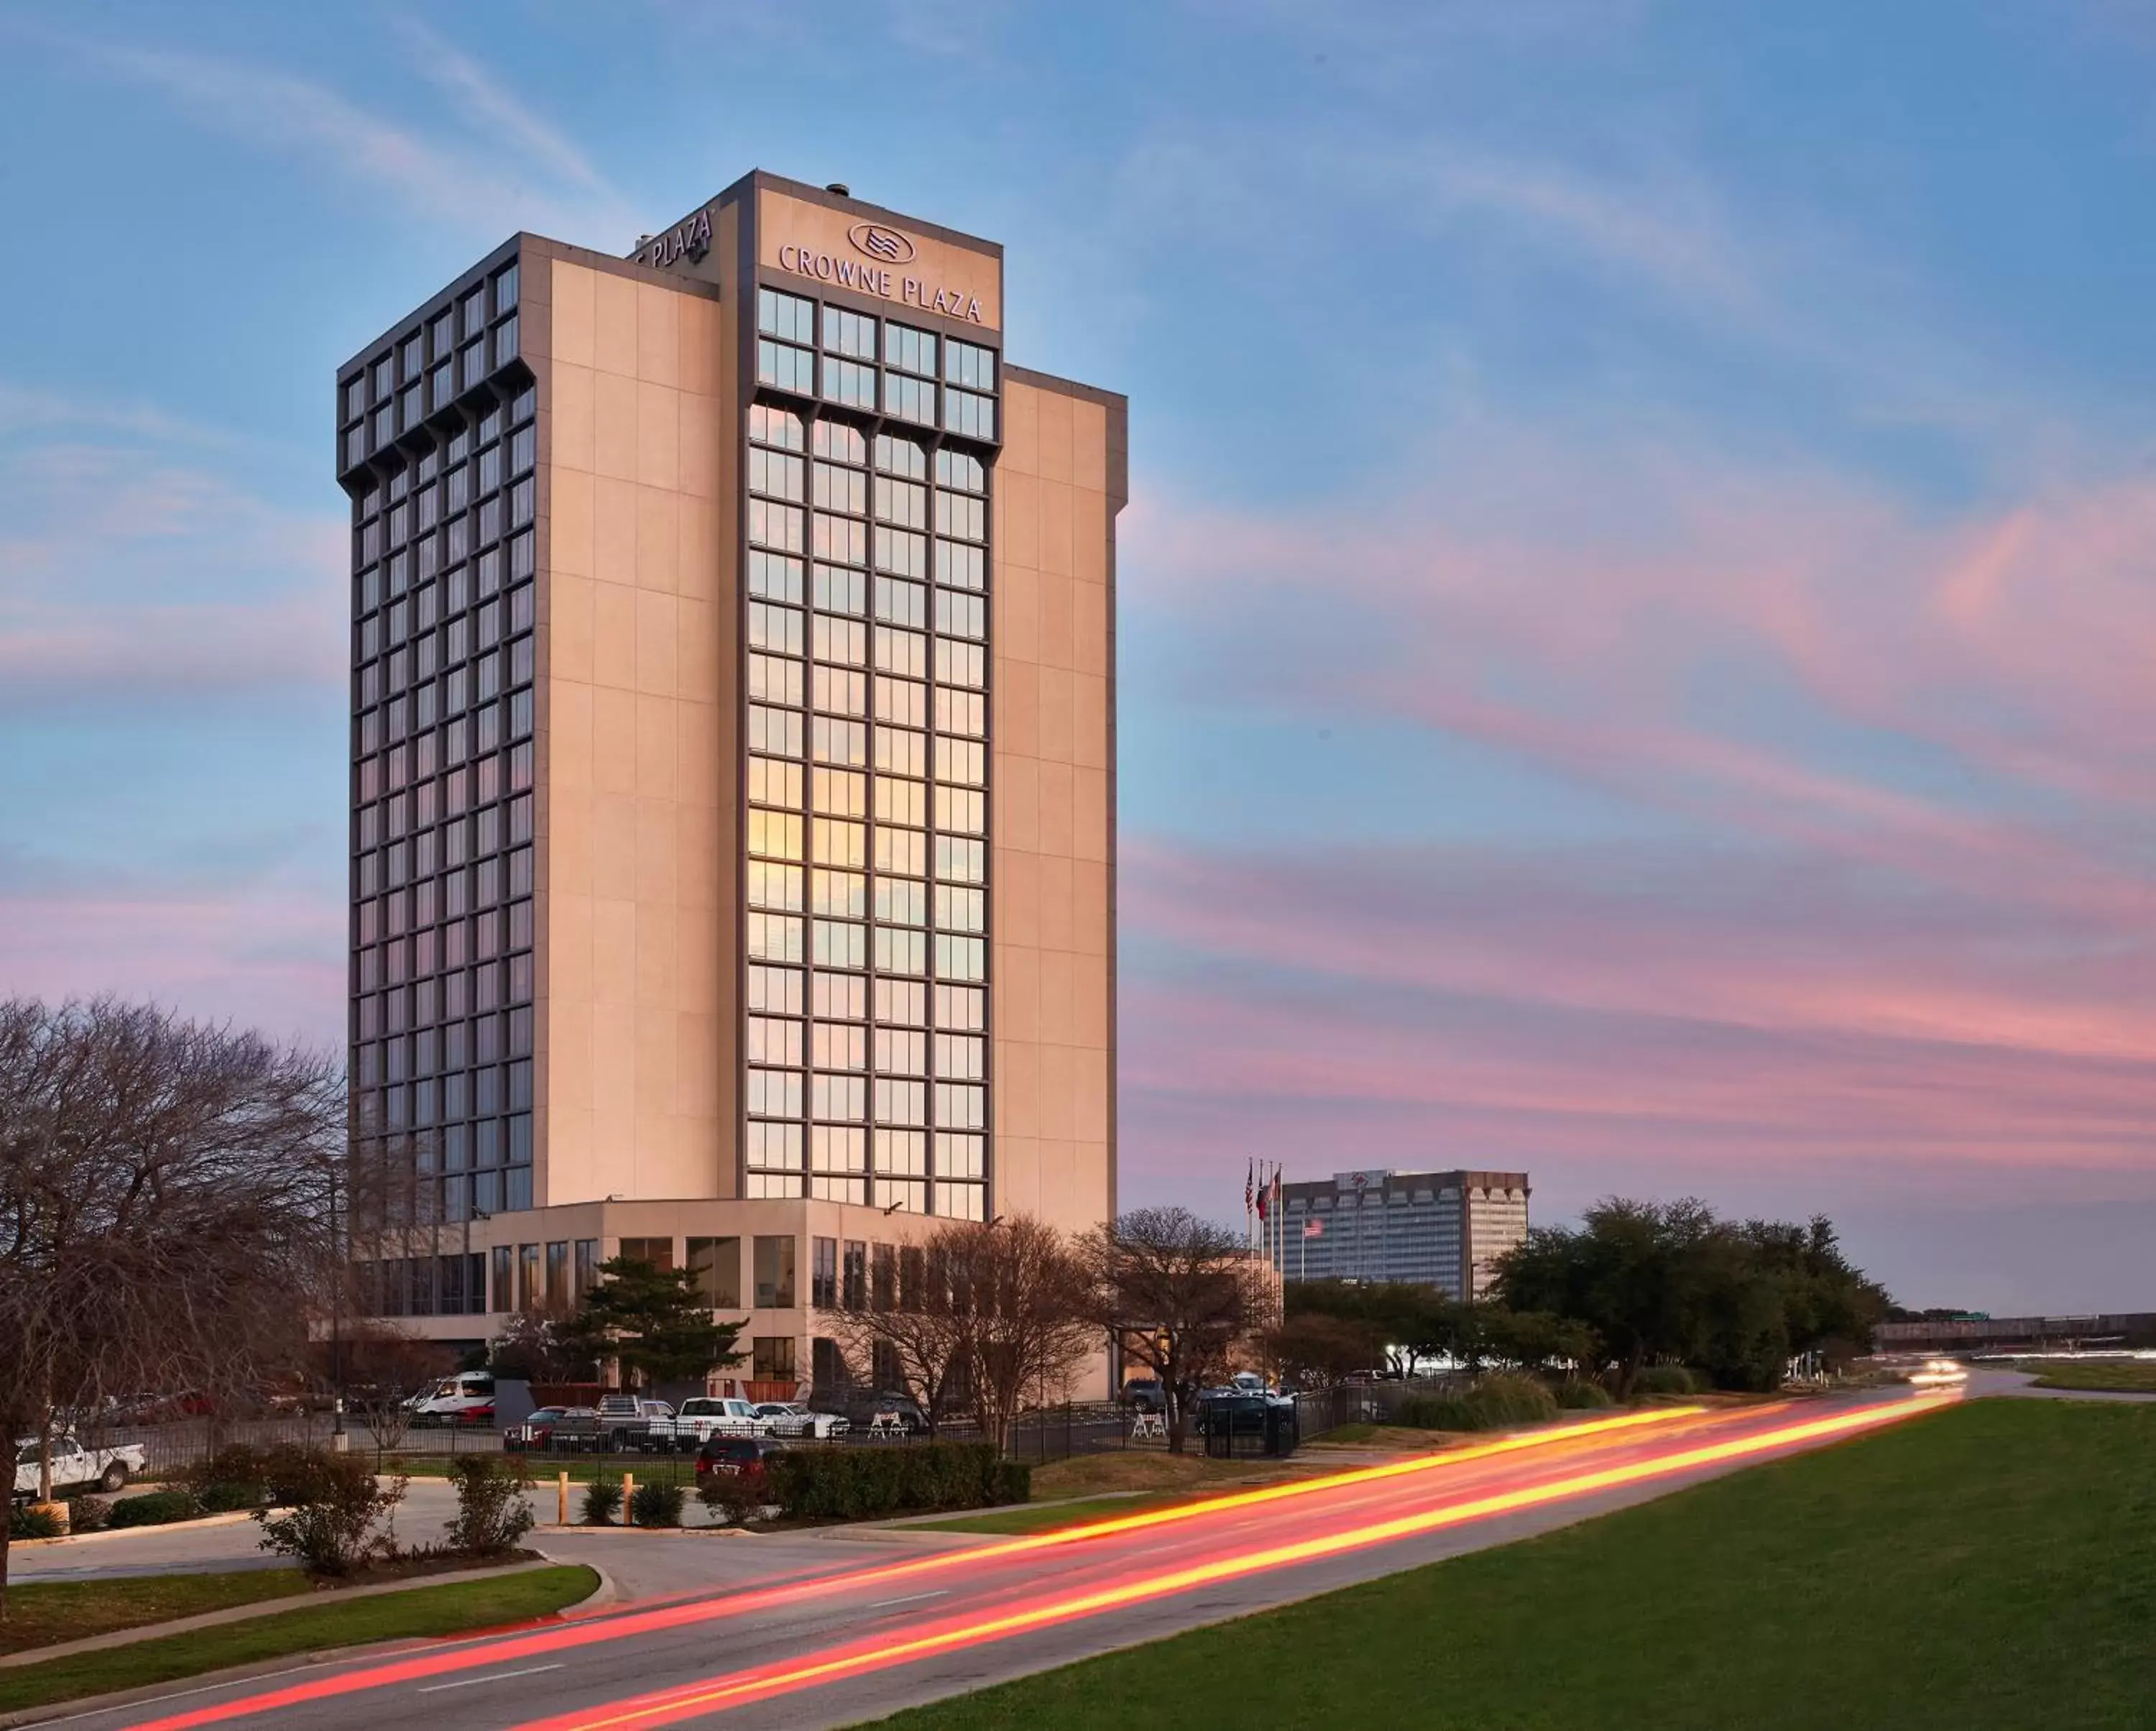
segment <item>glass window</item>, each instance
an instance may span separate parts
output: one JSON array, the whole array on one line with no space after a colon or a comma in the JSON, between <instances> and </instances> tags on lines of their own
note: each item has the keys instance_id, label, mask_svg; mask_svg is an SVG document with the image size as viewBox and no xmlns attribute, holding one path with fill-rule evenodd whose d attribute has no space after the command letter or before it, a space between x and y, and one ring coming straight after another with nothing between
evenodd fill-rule
<instances>
[{"instance_id":1,"label":"glass window","mask_svg":"<svg viewBox=\"0 0 2156 1731\"><path fill-rule=\"evenodd\" d=\"M619 1256L627 1260L644 1262L662 1271L674 1267L674 1240L670 1237L623 1238L619 1242Z\"/></svg>"},{"instance_id":2,"label":"glass window","mask_svg":"<svg viewBox=\"0 0 2156 1731\"><path fill-rule=\"evenodd\" d=\"M823 360L823 394L827 399L850 406L871 409L876 406L875 372L873 367L827 354Z\"/></svg>"},{"instance_id":3,"label":"glass window","mask_svg":"<svg viewBox=\"0 0 2156 1731\"><path fill-rule=\"evenodd\" d=\"M885 359L889 365L906 372L932 377L936 373L937 337L931 333L893 322L886 325Z\"/></svg>"},{"instance_id":4,"label":"glass window","mask_svg":"<svg viewBox=\"0 0 2156 1731\"><path fill-rule=\"evenodd\" d=\"M567 1241L552 1241L546 1246L546 1304L549 1309L561 1310L567 1308L572 1296L570 1286L570 1247Z\"/></svg>"},{"instance_id":5,"label":"glass window","mask_svg":"<svg viewBox=\"0 0 2156 1731\"><path fill-rule=\"evenodd\" d=\"M811 351L761 337L757 345L759 383L803 395L814 393L814 355Z\"/></svg>"},{"instance_id":6,"label":"glass window","mask_svg":"<svg viewBox=\"0 0 2156 1731\"><path fill-rule=\"evenodd\" d=\"M994 350L953 340L947 342L944 376L947 383L974 391L993 393L996 388L995 371L996 359Z\"/></svg>"},{"instance_id":7,"label":"glass window","mask_svg":"<svg viewBox=\"0 0 2156 1731\"><path fill-rule=\"evenodd\" d=\"M541 1279L541 1247L536 1243L519 1245L517 1256L517 1303L519 1308L528 1311L538 1308L542 1302Z\"/></svg>"},{"instance_id":8,"label":"glass window","mask_svg":"<svg viewBox=\"0 0 2156 1731\"><path fill-rule=\"evenodd\" d=\"M750 408L750 437L752 441L799 453L803 448L803 421L800 416L792 411L757 403Z\"/></svg>"},{"instance_id":9,"label":"glass window","mask_svg":"<svg viewBox=\"0 0 2156 1731\"><path fill-rule=\"evenodd\" d=\"M695 1277L696 1291L714 1310L739 1310L741 1307L741 1248L738 1236L721 1237L690 1237L686 1241L687 1266Z\"/></svg>"},{"instance_id":10,"label":"glass window","mask_svg":"<svg viewBox=\"0 0 2156 1731\"><path fill-rule=\"evenodd\" d=\"M993 398L954 389L946 390L943 426L948 431L984 441L993 441L996 437L995 403Z\"/></svg>"},{"instance_id":11,"label":"glass window","mask_svg":"<svg viewBox=\"0 0 2156 1731\"><path fill-rule=\"evenodd\" d=\"M598 1284L598 1271L600 1261L598 1240L583 1239L574 1241L574 1276L576 1293L579 1296L588 1292Z\"/></svg>"},{"instance_id":12,"label":"glass window","mask_svg":"<svg viewBox=\"0 0 2156 1731\"><path fill-rule=\"evenodd\" d=\"M767 288L759 288L757 300L759 333L806 345L814 341L814 301Z\"/></svg>"},{"instance_id":13,"label":"glass window","mask_svg":"<svg viewBox=\"0 0 2156 1731\"><path fill-rule=\"evenodd\" d=\"M827 304L823 310L823 346L826 352L873 362L876 352L876 321L873 317Z\"/></svg>"},{"instance_id":14,"label":"glass window","mask_svg":"<svg viewBox=\"0 0 2156 1731\"><path fill-rule=\"evenodd\" d=\"M936 422L936 388L932 382L896 373L885 374L884 408L886 413L920 424L933 426Z\"/></svg>"},{"instance_id":15,"label":"glass window","mask_svg":"<svg viewBox=\"0 0 2156 1731\"><path fill-rule=\"evenodd\" d=\"M753 1306L759 1309L793 1307L796 1302L795 1288L796 1239L790 1235L758 1235L753 1238Z\"/></svg>"},{"instance_id":16,"label":"glass window","mask_svg":"<svg viewBox=\"0 0 2156 1731\"><path fill-rule=\"evenodd\" d=\"M791 1337L752 1337L751 1379L759 1382L797 1383L796 1341Z\"/></svg>"},{"instance_id":17,"label":"glass window","mask_svg":"<svg viewBox=\"0 0 2156 1731\"><path fill-rule=\"evenodd\" d=\"M821 1308L834 1308L838 1302L838 1241L834 1239L819 1236L812 1240L812 1304Z\"/></svg>"}]
</instances>

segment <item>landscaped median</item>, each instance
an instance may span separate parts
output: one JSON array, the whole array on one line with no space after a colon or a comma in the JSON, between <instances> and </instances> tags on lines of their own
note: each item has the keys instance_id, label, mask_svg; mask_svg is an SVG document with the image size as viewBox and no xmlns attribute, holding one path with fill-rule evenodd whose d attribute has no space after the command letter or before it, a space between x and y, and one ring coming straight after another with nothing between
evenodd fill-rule
<instances>
[{"instance_id":1,"label":"landscaped median","mask_svg":"<svg viewBox=\"0 0 2156 1731\"><path fill-rule=\"evenodd\" d=\"M160 1637L151 1622L141 1639L44 1661L0 1663L0 1712L9 1712L177 1680L290 1656L389 1640L449 1636L547 1616L588 1598L599 1585L597 1572L583 1566L547 1566L495 1572L484 1578L379 1591L319 1590L298 1571L21 1585L9 1590L11 1621L0 1634L0 1646L13 1641L14 1651L172 1618L295 1597L305 1601L288 1610L273 1603L262 1615ZM45 1641L26 1643L15 1639L27 1627L45 1631Z\"/></svg>"},{"instance_id":2,"label":"landscaped median","mask_svg":"<svg viewBox=\"0 0 2156 1731\"><path fill-rule=\"evenodd\" d=\"M2084 1392L2156 1394L2156 1359L2033 1359L2017 1362L2015 1369L2034 1373L2036 1388Z\"/></svg>"},{"instance_id":3,"label":"landscaped median","mask_svg":"<svg viewBox=\"0 0 2156 1731\"><path fill-rule=\"evenodd\" d=\"M2156 1411L2144 1407L1992 1400L1969 1402L1563 1529L919 1709L883 1722L886 1731L949 1731L1219 1723L1223 1677L1247 1681L1269 1726L1365 1724L1453 1731L1526 1725L1577 1731L1654 1725L1660 1731L1805 1731L1827 1725L1935 1731L2020 1731L2022 1727L2146 1728L2156 1717Z\"/></svg>"}]
</instances>

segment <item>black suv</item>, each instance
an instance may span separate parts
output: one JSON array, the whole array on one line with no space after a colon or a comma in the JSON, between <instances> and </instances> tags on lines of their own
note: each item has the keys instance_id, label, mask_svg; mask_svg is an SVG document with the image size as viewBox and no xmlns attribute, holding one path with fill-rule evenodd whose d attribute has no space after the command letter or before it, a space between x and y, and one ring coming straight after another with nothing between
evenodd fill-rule
<instances>
[{"instance_id":1,"label":"black suv","mask_svg":"<svg viewBox=\"0 0 2156 1731\"><path fill-rule=\"evenodd\" d=\"M770 1437L715 1436L706 1441L697 1451L695 1470L700 1482L717 1475L761 1475L771 1457L785 1451L783 1444Z\"/></svg>"},{"instance_id":2,"label":"black suv","mask_svg":"<svg viewBox=\"0 0 2156 1731\"><path fill-rule=\"evenodd\" d=\"M850 1435L855 1438L884 1434L872 1428L877 1414L892 1414L901 1431L909 1437L927 1430L927 1418L916 1400L901 1392L850 1388L843 1395L842 1403L832 1410L842 1411L850 1422Z\"/></svg>"}]
</instances>

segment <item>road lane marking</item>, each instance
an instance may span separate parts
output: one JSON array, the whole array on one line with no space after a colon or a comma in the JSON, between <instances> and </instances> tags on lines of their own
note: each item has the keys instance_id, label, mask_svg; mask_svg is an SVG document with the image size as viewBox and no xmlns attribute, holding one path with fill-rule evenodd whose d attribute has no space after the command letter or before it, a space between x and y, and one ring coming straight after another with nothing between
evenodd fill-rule
<instances>
[{"instance_id":1,"label":"road lane marking","mask_svg":"<svg viewBox=\"0 0 2156 1731\"><path fill-rule=\"evenodd\" d=\"M873 1602L866 1609L881 1609L947 1596L950 1590L939 1590Z\"/></svg>"},{"instance_id":2,"label":"road lane marking","mask_svg":"<svg viewBox=\"0 0 2156 1731\"><path fill-rule=\"evenodd\" d=\"M423 1687L414 1692L421 1693L437 1692L550 1672L563 1668L562 1661L549 1664L501 1672Z\"/></svg>"}]
</instances>

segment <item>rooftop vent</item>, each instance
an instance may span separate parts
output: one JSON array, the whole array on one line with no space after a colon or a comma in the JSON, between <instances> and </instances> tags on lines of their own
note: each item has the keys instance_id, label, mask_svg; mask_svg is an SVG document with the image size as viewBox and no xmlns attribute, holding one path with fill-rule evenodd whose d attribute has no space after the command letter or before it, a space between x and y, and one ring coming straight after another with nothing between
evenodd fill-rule
<instances>
[{"instance_id":1,"label":"rooftop vent","mask_svg":"<svg viewBox=\"0 0 2156 1731\"><path fill-rule=\"evenodd\" d=\"M850 188L845 182L831 182L827 185L826 191L841 197L850 197Z\"/></svg>"}]
</instances>

